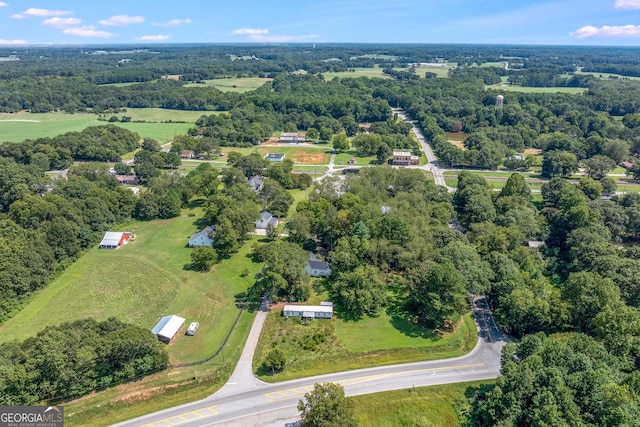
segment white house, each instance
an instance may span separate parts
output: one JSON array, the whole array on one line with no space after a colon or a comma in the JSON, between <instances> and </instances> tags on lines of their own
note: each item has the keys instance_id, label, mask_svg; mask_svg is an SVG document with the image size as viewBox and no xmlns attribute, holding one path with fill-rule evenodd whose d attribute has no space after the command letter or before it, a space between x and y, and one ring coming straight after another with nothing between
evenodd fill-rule
<instances>
[{"instance_id":1,"label":"white house","mask_svg":"<svg viewBox=\"0 0 640 427\"><path fill-rule=\"evenodd\" d=\"M178 332L185 322L185 319L179 316L175 315L171 315L161 318L152 330L152 333L156 335L160 341L168 344L171 340Z\"/></svg>"},{"instance_id":2,"label":"white house","mask_svg":"<svg viewBox=\"0 0 640 427\"><path fill-rule=\"evenodd\" d=\"M305 268L306 274L312 277L326 277L332 274L332 270L328 263L320 260L312 253L310 253L310 258Z\"/></svg>"},{"instance_id":3,"label":"white house","mask_svg":"<svg viewBox=\"0 0 640 427\"><path fill-rule=\"evenodd\" d=\"M193 234L189 239L189 247L203 246L207 246L212 247L213 245L213 237L215 233L215 227L209 226L198 232Z\"/></svg>"},{"instance_id":4,"label":"white house","mask_svg":"<svg viewBox=\"0 0 640 427\"><path fill-rule=\"evenodd\" d=\"M265 212L262 212L259 219L255 221L256 227L256 229L266 229L268 225L268 224L272 224L274 227L278 225L279 224L279 220L270 213L267 211L263 211Z\"/></svg>"},{"instance_id":5,"label":"white house","mask_svg":"<svg viewBox=\"0 0 640 427\"><path fill-rule=\"evenodd\" d=\"M264 179L262 176L256 175L257 176L252 176L248 178L248 183L249 185L256 193L260 191L263 187L264 183Z\"/></svg>"},{"instance_id":6,"label":"white house","mask_svg":"<svg viewBox=\"0 0 640 427\"><path fill-rule=\"evenodd\" d=\"M333 302L321 302L319 306L293 305L284 305L283 314L286 317L298 317L316 319L331 319L333 312Z\"/></svg>"}]
</instances>

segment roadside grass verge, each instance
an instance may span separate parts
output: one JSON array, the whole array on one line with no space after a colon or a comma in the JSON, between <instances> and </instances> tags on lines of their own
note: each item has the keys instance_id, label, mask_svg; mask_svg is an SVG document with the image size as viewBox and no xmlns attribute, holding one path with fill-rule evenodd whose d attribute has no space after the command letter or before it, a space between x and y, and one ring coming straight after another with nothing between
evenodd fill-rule
<instances>
[{"instance_id":1,"label":"roadside grass verge","mask_svg":"<svg viewBox=\"0 0 640 427\"><path fill-rule=\"evenodd\" d=\"M287 319L281 315L282 306L274 306L268 316L254 357L254 368L261 379L270 383L304 377L382 365L456 357L468 353L476 345L477 339L476 325L470 315L463 316L454 332L441 334L412 325L397 319L387 313L383 313L377 318L364 320L357 322L346 322L340 319L308 321L304 323L295 318ZM282 349L288 357L285 369L281 372L272 375L261 368L262 361L268 352L275 347Z\"/></svg>"},{"instance_id":2,"label":"roadside grass verge","mask_svg":"<svg viewBox=\"0 0 640 427\"><path fill-rule=\"evenodd\" d=\"M466 409L477 392L495 382L493 380L471 382L415 388L349 397L354 402L357 424L361 427L386 427L409 426L436 427L454 427L463 425L459 414Z\"/></svg>"}]
</instances>

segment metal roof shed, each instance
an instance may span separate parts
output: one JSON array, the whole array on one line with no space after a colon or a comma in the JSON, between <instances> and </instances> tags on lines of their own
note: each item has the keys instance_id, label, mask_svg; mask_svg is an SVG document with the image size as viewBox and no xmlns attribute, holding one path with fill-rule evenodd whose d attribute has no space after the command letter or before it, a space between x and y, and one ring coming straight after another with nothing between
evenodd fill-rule
<instances>
[{"instance_id":1,"label":"metal roof shed","mask_svg":"<svg viewBox=\"0 0 640 427\"><path fill-rule=\"evenodd\" d=\"M156 324L152 330L152 332L157 336L159 340L165 343L169 343L171 340L178 332L185 322L185 319L179 316L175 315L170 315L164 317Z\"/></svg>"}]
</instances>

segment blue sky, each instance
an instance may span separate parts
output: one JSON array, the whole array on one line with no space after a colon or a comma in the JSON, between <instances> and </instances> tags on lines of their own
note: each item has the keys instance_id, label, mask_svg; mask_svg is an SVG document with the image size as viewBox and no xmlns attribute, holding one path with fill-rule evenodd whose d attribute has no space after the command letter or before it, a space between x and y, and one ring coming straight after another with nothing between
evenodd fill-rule
<instances>
[{"instance_id":1,"label":"blue sky","mask_svg":"<svg viewBox=\"0 0 640 427\"><path fill-rule=\"evenodd\" d=\"M561 44L621 45L640 45L640 0L341 0L273 0L269 1L225 0L113 0L102 2L87 0L0 0L0 45L60 44L241 43L247 42L268 43L278 42L461 43Z\"/></svg>"}]
</instances>

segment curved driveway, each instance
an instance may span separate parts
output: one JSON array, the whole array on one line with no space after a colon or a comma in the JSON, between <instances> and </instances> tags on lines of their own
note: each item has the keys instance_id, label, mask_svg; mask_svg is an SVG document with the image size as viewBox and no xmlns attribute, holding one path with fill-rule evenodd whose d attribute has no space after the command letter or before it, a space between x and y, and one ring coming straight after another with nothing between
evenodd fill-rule
<instances>
[{"instance_id":1,"label":"curved driveway","mask_svg":"<svg viewBox=\"0 0 640 427\"><path fill-rule=\"evenodd\" d=\"M206 399L172 408L118 424L118 427L146 426L151 427L162 427L181 426L185 427L216 426L282 426L287 422L294 422L299 418L296 406L304 394L312 389L315 383L333 382L343 385L348 396L359 395L406 388L480 380L496 378L499 374L501 350L507 339L495 322L483 297L472 302L473 313L479 330L478 343L472 352L464 356L450 359L385 366L324 375L270 384L262 382L253 377L250 359L245 358L250 351L244 352L230 380L221 390ZM252 327L247 348L257 339ZM266 310L257 315L266 315Z\"/></svg>"}]
</instances>

